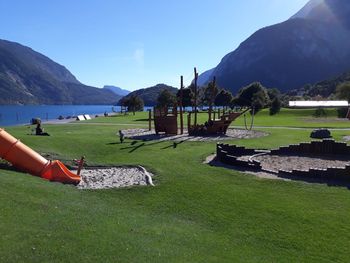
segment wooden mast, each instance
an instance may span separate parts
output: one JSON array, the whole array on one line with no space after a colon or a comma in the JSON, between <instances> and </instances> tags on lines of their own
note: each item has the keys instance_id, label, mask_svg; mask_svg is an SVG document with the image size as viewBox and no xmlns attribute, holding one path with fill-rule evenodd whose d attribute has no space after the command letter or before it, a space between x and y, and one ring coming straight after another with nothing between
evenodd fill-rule
<instances>
[{"instance_id":1,"label":"wooden mast","mask_svg":"<svg viewBox=\"0 0 350 263\"><path fill-rule=\"evenodd\" d=\"M208 120L211 121L212 119L211 120L212 112L213 104L215 99L214 97L215 93L214 95L215 91L216 81L215 75L211 84L212 85L211 90L211 95L209 103L209 109L208 113L209 117ZM215 111L214 113L214 120L215 118Z\"/></svg>"},{"instance_id":2,"label":"wooden mast","mask_svg":"<svg viewBox=\"0 0 350 263\"><path fill-rule=\"evenodd\" d=\"M194 119L194 125L197 126L197 85L198 75L196 67L194 69L194 73L195 77L194 82L194 110L195 111L194 114L195 114Z\"/></svg>"},{"instance_id":3,"label":"wooden mast","mask_svg":"<svg viewBox=\"0 0 350 263\"><path fill-rule=\"evenodd\" d=\"M180 104L179 102L180 110L180 129L182 135L184 133L183 120L183 76L181 76L180 87Z\"/></svg>"}]
</instances>

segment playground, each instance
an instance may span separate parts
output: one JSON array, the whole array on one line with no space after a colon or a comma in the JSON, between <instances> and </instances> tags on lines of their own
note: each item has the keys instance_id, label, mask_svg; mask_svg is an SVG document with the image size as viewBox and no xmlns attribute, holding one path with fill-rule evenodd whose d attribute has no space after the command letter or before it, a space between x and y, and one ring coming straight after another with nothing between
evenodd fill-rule
<instances>
[{"instance_id":1,"label":"playground","mask_svg":"<svg viewBox=\"0 0 350 263\"><path fill-rule=\"evenodd\" d=\"M89 189L80 189L70 184L55 183L19 171L3 160L0 167L0 220L0 258L1 262L35 261L46 262L55 257L56 261L86 262L105 261L204 262L261 261L300 261L300 255L312 262L334 261L343 262L349 258L350 231L347 223L350 219L349 188L343 185L332 186L321 182L271 180L254 176L244 172L203 164L207 156L216 153L217 140L196 141L180 139L175 148L172 140L146 140L128 137L121 143L117 134L119 130L148 130L148 111L134 115L116 116L57 125L45 125L45 129L51 136L37 136L27 135L28 128L23 126L5 128L7 132L47 160L58 160L77 175L77 165L72 160L85 156L85 164L80 174L89 177L89 168L98 168L101 177L106 169L131 167L142 174L141 165L152 177L155 188L145 184L146 176L138 179L140 183L132 188L130 183L122 188L98 189L94 186ZM233 137L221 142L249 149L271 150L288 145L312 141L310 134L313 129L321 127L330 128L335 142L344 142L344 137L350 136L349 120L337 119L335 110L327 109L327 117L323 123L312 116L313 110L283 109L279 115L271 116L264 110L256 115L252 131L264 133L259 137ZM229 129L245 130L244 119L242 115L230 124ZM203 113L198 115L198 124L207 122L208 115ZM184 126L186 132L186 120Z\"/></svg>"}]
</instances>

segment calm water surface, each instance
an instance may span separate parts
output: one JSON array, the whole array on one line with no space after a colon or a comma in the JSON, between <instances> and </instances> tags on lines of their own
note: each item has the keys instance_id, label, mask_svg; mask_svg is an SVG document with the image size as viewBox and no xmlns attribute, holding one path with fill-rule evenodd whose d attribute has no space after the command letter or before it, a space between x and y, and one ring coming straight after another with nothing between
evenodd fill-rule
<instances>
[{"instance_id":1,"label":"calm water surface","mask_svg":"<svg viewBox=\"0 0 350 263\"><path fill-rule=\"evenodd\" d=\"M61 115L65 117L71 116L75 116L83 114L91 114L89 115L100 114L107 112L120 111L120 106L104 105L39 105L21 106L13 105L5 106L0 104L0 127L18 125L29 124L32 118L39 118L45 121L50 120L57 119Z\"/></svg>"}]
</instances>

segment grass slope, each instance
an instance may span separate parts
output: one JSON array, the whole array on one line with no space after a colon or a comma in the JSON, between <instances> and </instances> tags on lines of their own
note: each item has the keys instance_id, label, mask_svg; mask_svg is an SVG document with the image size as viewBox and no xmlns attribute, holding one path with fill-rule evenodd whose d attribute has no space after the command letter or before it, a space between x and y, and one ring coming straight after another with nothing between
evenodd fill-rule
<instances>
[{"instance_id":1,"label":"grass slope","mask_svg":"<svg viewBox=\"0 0 350 263\"><path fill-rule=\"evenodd\" d=\"M45 127L52 137L38 137L27 135L26 127L11 127L8 131L41 153L49 153L64 161L86 155L89 164L142 164L155 174L156 187L142 187L118 190L80 191L71 186L47 182L39 178L8 170L0 170L0 262L331 262L346 262L350 255L350 202L350 193L348 189L316 184L264 180L222 168L210 167L201 163L204 158L215 151L215 143L188 142L180 144L174 149L171 142L133 142L129 140L119 145L116 130L125 128L124 123L147 125L145 121L136 121L144 118L144 113L135 116L103 118L100 125L90 123L49 126ZM264 129L272 134L267 138L231 141L237 144L260 148L270 148L286 144L309 140L310 129L287 131L283 129ZM350 131L343 130L333 133L338 140L344 135L350 135Z\"/></svg>"}]
</instances>

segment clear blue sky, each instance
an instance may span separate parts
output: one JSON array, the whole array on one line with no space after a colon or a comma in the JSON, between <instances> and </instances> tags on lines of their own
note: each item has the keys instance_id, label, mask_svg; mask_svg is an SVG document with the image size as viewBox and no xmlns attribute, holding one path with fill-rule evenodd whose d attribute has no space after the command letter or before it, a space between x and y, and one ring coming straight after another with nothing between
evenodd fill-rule
<instances>
[{"instance_id":1,"label":"clear blue sky","mask_svg":"<svg viewBox=\"0 0 350 263\"><path fill-rule=\"evenodd\" d=\"M232 51L249 36L260 28L286 20L304 6L309 0L0 0L0 38L17 42L28 46L65 66L83 83L98 87L109 84L132 90L148 87L158 83L165 83L179 87L179 76L184 75L186 83L190 82L194 65L201 72L216 66L224 55Z\"/></svg>"}]
</instances>

